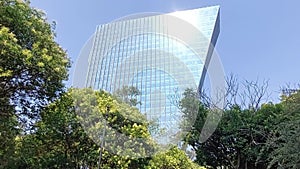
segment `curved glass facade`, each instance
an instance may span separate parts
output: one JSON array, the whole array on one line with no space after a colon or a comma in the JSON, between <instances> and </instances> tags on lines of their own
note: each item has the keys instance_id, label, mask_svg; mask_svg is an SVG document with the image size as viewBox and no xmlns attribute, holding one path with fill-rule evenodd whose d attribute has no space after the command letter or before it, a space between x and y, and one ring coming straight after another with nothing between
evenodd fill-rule
<instances>
[{"instance_id":1,"label":"curved glass facade","mask_svg":"<svg viewBox=\"0 0 300 169\"><path fill-rule=\"evenodd\" d=\"M219 7L209 7L185 11L181 11L168 14L151 16L128 20L124 20L98 26L96 31L92 48L89 56L87 76L85 86L112 92L125 86L134 86L142 93L137 97L141 104L137 106L141 112L145 114L149 120L155 120L159 123L159 127L164 129L169 134L176 134L179 128L179 123L181 116L172 97L176 94L181 95L186 88L193 88L197 89L203 80L205 69L208 65L212 49L216 42L219 31L218 23L219 21ZM196 18L193 22L190 18Z\"/></svg>"}]
</instances>

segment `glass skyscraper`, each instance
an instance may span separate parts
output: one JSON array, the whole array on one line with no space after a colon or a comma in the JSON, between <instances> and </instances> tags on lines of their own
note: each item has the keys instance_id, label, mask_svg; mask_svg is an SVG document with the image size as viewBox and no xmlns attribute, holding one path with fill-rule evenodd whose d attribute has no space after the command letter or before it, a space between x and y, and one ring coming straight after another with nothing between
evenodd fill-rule
<instances>
[{"instance_id":1,"label":"glass skyscraper","mask_svg":"<svg viewBox=\"0 0 300 169\"><path fill-rule=\"evenodd\" d=\"M137 99L142 103L137 106L141 112L145 114L149 120L155 120L168 136L175 135L179 128L179 124L181 115L177 107L175 98L179 98L186 88L200 89L203 83L207 67L219 34L219 6L209 7L176 12L165 14L157 14L149 16L144 16L140 15L133 18L127 18L110 23L98 26L92 41L92 45L89 51L89 57L87 64L85 87L91 87L94 89L103 89L111 93L125 86L132 86L137 88L141 93Z\"/></svg>"}]
</instances>

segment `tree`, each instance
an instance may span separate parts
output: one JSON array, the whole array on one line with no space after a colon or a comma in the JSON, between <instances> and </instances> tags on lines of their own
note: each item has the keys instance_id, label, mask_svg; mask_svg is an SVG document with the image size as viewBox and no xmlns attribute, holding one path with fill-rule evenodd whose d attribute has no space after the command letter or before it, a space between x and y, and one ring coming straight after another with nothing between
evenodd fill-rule
<instances>
[{"instance_id":1,"label":"tree","mask_svg":"<svg viewBox=\"0 0 300 169\"><path fill-rule=\"evenodd\" d=\"M17 121L16 117L9 115L2 115L2 112L9 111L14 111L12 110L8 110L13 108L11 106L3 107L0 106L0 114L1 112L0 119L0 168L4 168L14 163L15 156L14 152L15 152L16 141L15 140L16 136L18 135L20 131L19 130L16 126L18 125L18 121Z\"/></svg>"},{"instance_id":2,"label":"tree","mask_svg":"<svg viewBox=\"0 0 300 169\"><path fill-rule=\"evenodd\" d=\"M249 86L245 86L246 91L242 95L245 100L242 100L240 104L236 103L238 99L234 98L238 95L237 91L227 91L227 96L226 100L233 100L234 102L227 103L223 111L223 116L216 130L208 140L204 142L200 142L200 133L201 133L208 114L211 110L208 104L200 103L195 91L186 91L187 95L181 101L181 109L183 113L184 121L192 121L195 116L196 118L195 122L185 138L186 143L193 147L197 155L196 162L201 165L207 165L216 168L221 166L231 168L266 168L269 161L268 159L271 149L266 149L266 144L270 135L274 130L282 114L282 105L269 103L265 104L261 104L261 101L265 92L267 82L261 88L257 83L251 82ZM228 89L231 90L236 89L235 84L229 84ZM198 105L197 113L191 108ZM247 106L247 96L252 96L248 98L249 102L249 106ZM205 98L205 101L210 100Z\"/></svg>"},{"instance_id":3,"label":"tree","mask_svg":"<svg viewBox=\"0 0 300 169\"><path fill-rule=\"evenodd\" d=\"M180 150L176 147L173 147L168 150L159 153L154 156L153 157L150 161L148 166L145 168L150 169L194 169L206 169L203 167L201 167L192 162L185 154L184 151Z\"/></svg>"},{"instance_id":4,"label":"tree","mask_svg":"<svg viewBox=\"0 0 300 169\"><path fill-rule=\"evenodd\" d=\"M114 96L121 101L125 102L125 103L130 105L131 106L138 106L136 105L140 104L142 103L137 100L137 95L138 97L141 93L136 87L130 86L124 86L120 89L119 89L114 92Z\"/></svg>"},{"instance_id":5,"label":"tree","mask_svg":"<svg viewBox=\"0 0 300 169\"><path fill-rule=\"evenodd\" d=\"M78 121L76 115L72 95L68 92L64 94L57 100L46 107L41 113L41 120L35 124L37 129L34 133L20 137L19 152L19 160L18 165L22 168L78 168L88 166L95 166L97 162L97 155L100 147L96 144L88 137Z\"/></svg>"},{"instance_id":6,"label":"tree","mask_svg":"<svg viewBox=\"0 0 300 169\"><path fill-rule=\"evenodd\" d=\"M181 124L181 129L186 130L184 131L189 131L194 124L194 123L198 115L200 115L206 116L206 112L202 112L199 114L199 109L203 108L204 105L201 104L198 93L194 90L189 88L184 91L182 99L179 102L179 109L180 109L182 114L183 120ZM203 117L202 119L204 120ZM199 120L201 119L197 119Z\"/></svg>"},{"instance_id":7,"label":"tree","mask_svg":"<svg viewBox=\"0 0 300 169\"><path fill-rule=\"evenodd\" d=\"M41 120L36 123L37 130L33 133L17 137L16 159L13 164L8 165L8 168L97 168L99 163L99 154L102 148L101 168L171 168L179 168L202 169L187 158L184 152L175 147L165 151L158 151L157 147L147 130L149 124L137 109L118 101L111 95L103 91L94 91L91 89L71 89L44 109L41 113ZM104 127L106 128L105 138L101 137ZM106 143L100 146L102 141ZM111 109L106 109L108 105ZM106 123L102 122L106 119Z\"/></svg>"},{"instance_id":8,"label":"tree","mask_svg":"<svg viewBox=\"0 0 300 169\"><path fill-rule=\"evenodd\" d=\"M104 138L100 138L103 132L103 128L106 127L106 139L102 159L102 164L101 168L143 168L148 162L150 158L146 155L147 151L153 151L155 147L154 142L150 139L150 135L147 129L147 121L142 121L143 117L136 109L117 101L109 94L103 91L96 92L91 89L70 89L70 91L64 94L57 100L45 108L41 114L41 120L36 124L37 132L23 136L19 140L18 151L19 159L17 163L18 167L37 168L96 168L98 164L101 141ZM132 139L126 139L116 134L116 130L130 137ZM142 141L136 142L134 138L143 138ZM138 158L134 158L135 153L141 153ZM105 126L103 122L104 117L108 124ZM112 108L106 112L106 105ZM143 145L138 145L143 142ZM101 116L107 114L107 116ZM125 145L122 147L119 145Z\"/></svg>"},{"instance_id":9,"label":"tree","mask_svg":"<svg viewBox=\"0 0 300 169\"><path fill-rule=\"evenodd\" d=\"M62 92L64 87L63 80L67 80L68 74L69 60L66 56L65 51L54 41L55 35L50 25L46 20L45 14L39 10L31 8L28 1L23 2L18 0L2 0L0 3L0 74L0 83L1 107L9 105L13 106L20 120L37 119L39 110L57 97ZM1 111L2 117L6 114L14 112L8 111Z\"/></svg>"},{"instance_id":10,"label":"tree","mask_svg":"<svg viewBox=\"0 0 300 169\"><path fill-rule=\"evenodd\" d=\"M300 154L299 156L300 148L300 125L299 127L300 121L300 92L298 91L288 96L283 96L282 98L283 112L279 119L274 131L272 133L271 137L269 137L267 147L271 152L269 156L270 162L268 168L276 167L284 169L288 169L293 168L293 169L300 168Z\"/></svg>"},{"instance_id":11,"label":"tree","mask_svg":"<svg viewBox=\"0 0 300 169\"><path fill-rule=\"evenodd\" d=\"M156 147L153 140L150 138L150 134L148 130L149 124L145 116L140 113L137 108L128 105L121 101L116 100L112 95L103 91L91 93L91 89L80 92L83 94L73 96L75 100L75 106L77 110L79 120L87 134L99 145L100 145L104 142L105 151L110 152L116 155L116 157L122 157L121 159L126 162L129 168L139 168L143 165L145 160L144 157L150 157L155 151ZM103 158L109 161L110 159L104 155ZM116 168L111 165L108 166L111 168ZM106 134L102 138L104 131Z\"/></svg>"},{"instance_id":12,"label":"tree","mask_svg":"<svg viewBox=\"0 0 300 169\"><path fill-rule=\"evenodd\" d=\"M14 163L13 161L16 142L15 138L20 133L21 129L30 129L29 123L36 121L39 117L39 113L42 108L57 97L63 90L63 80L67 79L67 73L69 65L69 60L66 56L65 51L54 41L55 35L50 24L47 23L44 13L29 6L29 1L11 0L1 0L0 3L0 97L0 133L1 137L0 150L0 168L8 165L8 162Z\"/></svg>"}]
</instances>

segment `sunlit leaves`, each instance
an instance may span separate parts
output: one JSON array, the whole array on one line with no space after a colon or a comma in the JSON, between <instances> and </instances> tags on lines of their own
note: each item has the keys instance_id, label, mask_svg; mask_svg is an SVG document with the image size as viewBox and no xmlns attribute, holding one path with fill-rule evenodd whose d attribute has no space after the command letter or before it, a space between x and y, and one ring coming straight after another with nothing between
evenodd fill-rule
<instances>
[{"instance_id":1,"label":"sunlit leaves","mask_svg":"<svg viewBox=\"0 0 300 169\"><path fill-rule=\"evenodd\" d=\"M0 77L0 93L2 97L6 97L10 99L10 103L17 108L17 114L22 115L22 120L26 120L25 116L30 119L38 118L38 110L56 98L63 89L63 80L66 80L68 75L69 60L66 56L65 51L54 41L54 32L52 32L50 24L47 22L43 13L30 7L28 2L12 0L4 0L0 2Z\"/></svg>"},{"instance_id":2,"label":"sunlit leaves","mask_svg":"<svg viewBox=\"0 0 300 169\"><path fill-rule=\"evenodd\" d=\"M150 160L149 164L150 165L145 168L150 169L184 169L206 169L203 167L197 166L197 165L193 163L190 159L188 159L184 152L180 150L176 147L171 148L171 149L164 152L161 152L157 154Z\"/></svg>"},{"instance_id":3,"label":"sunlit leaves","mask_svg":"<svg viewBox=\"0 0 300 169\"><path fill-rule=\"evenodd\" d=\"M30 7L28 1L12 0L1 0L0 3L0 97L0 123L1 121L0 130L1 139L0 148L0 168L16 168L17 162L17 158L15 158L8 163L6 162L10 158L15 157L16 142L15 137L21 133L19 129L23 129L23 133L27 133L34 128L29 124L38 120L40 111L46 105L54 100L64 89L63 80L66 80L68 75L69 60L66 56L65 52L54 40L54 33L47 21L43 13ZM16 144L19 146L22 144Z\"/></svg>"},{"instance_id":4,"label":"sunlit leaves","mask_svg":"<svg viewBox=\"0 0 300 169\"><path fill-rule=\"evenodd\" d=\"M145 117L136 109L120 101L115 100L113 96L103 91L97 92L92 91L92 89L85 89L83 90L73 90L74 94L75 108L80 122L90 138L92 138L96 143L100 144L102 140L102 134L105 132L106 149L111 152L121 156L127 156L133 158L140 158L149 156L153 153L154 145L153 140L150 139L150 134L148 130L148 123Z\"/></svg>"}]
</instances>

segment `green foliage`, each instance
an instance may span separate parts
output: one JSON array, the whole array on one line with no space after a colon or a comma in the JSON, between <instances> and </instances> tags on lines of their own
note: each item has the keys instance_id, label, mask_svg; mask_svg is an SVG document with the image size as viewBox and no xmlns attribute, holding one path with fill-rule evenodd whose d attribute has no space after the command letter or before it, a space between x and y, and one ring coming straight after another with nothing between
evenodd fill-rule
<instances>
[{"instance_id":1,"label":"green foliage","mask_svg":"<svg viewBox=\"0 0 300 169\"><path fill-rule=\"evenodd\" d=\"M137 96L140 95L140 91L135 87L131 86L125 86L120 89L119 89L114 92L114 96L119 100L124 102L130 105L131 106L135 106L139 104L141 104L141 102L137 101Z\"/></svg>"},{"instance_id":2,"label":"green foliage","mask_svg":"<svg viewBox=\"0 0 300 169\"><path fill-rule=\"evenodd\" d=\"M20 158L19 165L28 168L78 168L81 166L96 166L97 159L97 155L99 151L99 147L86 135L80 124L77 120L72 98L70 93L65 93L62 97L43 110L41 114L41 120L36 124L37 132L28 135L22 136L19 148Z\"/></svg>"},{"instance_id":3,"label":"green foliage","mask_svg":"<svg viewBox=\"0 0 300 169\"><path fill-rule=\"evenodd\" d=\"M30 7L28 2L24 2L16 0L1 0L0 5L0 85L1 105L12 105L17 108L18 112L24 121L29 118L36 118L40 109L58 96L58 95L63 89L63 85L62 81L67 79L68 73L69 61L64 50L54 41L54 33L51 29L51 25L47 23L44 13Z\"/></svg>"},{"instance_id":4,"label":"green foliage","mask_svg":"<svg viewBox=\"0 0 300 169\"><path fill-rule=\"evenodd\" d=\"M57 100L45 108L41 114L41 120L36 125L37 131L31 134L25 135L19 138L18 151L18 159L17 163L18 167L35 168L78 168L82 167L97 168L101 141L98 136L102 136L103 128L107 127L105 138L106 145L102 157L102 168L142 168L149 162L148 158L130 158L137 153L143 153L139 156L144 157L147 151L154 151L154 144L147 129L147 125L146 121L140 121L144 118L137 110L123 103L116 102L110 94L102 91L96 92L91 89L73 89L64 94ZM121 132L131 138L126 140L115 133L115 131ZM135 138L143 138L143 146L137 145L139 142L134 142ZM106 117L107 125L105 126L101 118L104 113L109 114ZM121 145L122 140L124 145L130 146L117 147L114 145ZM85 126L86 123L92 123L89 127ZM109 104L110 110L107 112L106 108ZM139 118L139 123L133 122Z\"/></svg>"},{"instance_id":5,"label":"green foliage","mask_svg":"<svg viewBox=\"0 0 300 169\"><path fill-rule=\"evenodd\" d=\"M105 147L109 148L109 151L115 152L119 155L122 155L132 157L142 157L149 156L153 151L153 140L150 139L150 134L148 130L148 126L149 124L144 115L139 112L137 108L132 107L122 102L115 100L113 96L103 91L97 92L93 94L87 94L93 90L82 90L83 93L78 96L74 95L75 101L75 106L78 111L79 119L85 130L91 138L99 144L102 142L99 138L102 134L105 128L106 136L105 140L107 145Z\"/></svg>"},{"instance_id":6,"label":"green foliage","mask_svg":"<svg viewBox=\"0 0 300 169\"><path fill-rule=\"evenodd\" d=\"M203 167L198 166L195 164L189 159L187 157L183 151L178 149L177 147L174 147L164 152L161 152L157 154L150 160L149 164L150 165L145 168L149 169L206 169Z\"/></svg>"},{"instance_id":7,"label":"green foliage","mask_svg":"<svg viewBox=\"0 0 300 169\"><path fill-rule=\"evenodd\" d=\"M197 125L201 124L205 122L199 123L199 120L205 120L204 117L206 116L207 112L205 112L204 107L200 102L198 95L198 93L192 89L186 89L184 93L183 94L183 98L180 100L179 105L181 112L183 115L183 120L181 125L181 129L187 131L189 131L194 124L196 119L198 118L198 122L194 125Z\"/></svg>"},{"instance_id":8,"label":"green foliage","mask_svg":"<svg viewBox=\"0 0 300 169\"><path fill-rule=\"evenodd\" d=\"M275 166L282 169L296 169L300 168L300 124L300 91L289 96L283 97L282 106L283 104L283 112L282 116L280 116L278 124L275 129L272 136L268 140L268 147L271 151L269 158L271 161L269 165L269 169Z\"/></svg>"},{"instance_id":9,"label":"green foliage","mask_svg":"<svg viewBox=\"0 0 300 169\"><path fill-rule=\"evenodd\" d=\"M36 121L39 117L39 113L42 108L57 97L62 91L64 86L62 81L67 79L68 73L69 61L64 50L54 41L54 34L43 13L30 7L28 1L25 2L16 0L1 0L0 3L0 97L0 168L6 168L16 163L15 151L18 143L15 138L20 134L21 129L31 129L32 126L28 126L29 122Z\"/></svg>"},{"instance_id":10,"label":"green foliage","mask_svg":"<svg viewBox=\"0 0 300 169\"><path fill-rule=\"evenodd\" d=\"M3 117L4 116L0 117L0 168L6 168L6 167L14 164L15 162L15 151L16 141L15 139L19 132L19 130L16 126L18 125L17 119L13 116ZM3 108L0 108L0 113L2 113L1 109Z\"/></svg>"},{"instance_id":11,"label":"green foliage","mask_svg":"<svg viewBox=\"0 0 300 169\"><path fill-rule=\"evenodd\" d=\"M104 150L101 161L101 168L125 168L165 168L176 169L187 168L202 169L188 159L184 152L174 147L169 150L155 154L152 153L157 149L147 129L148 123L143 116L138 110L114 99L113 96L103 91L96 92L91 89L72 89L68 92L63 94L59 99L52 103L43 110L41 114L41 121L36 123L36 132L16 137L16 151L14 163L9 165L10 168L97 168L101 141L105 142ZM103 132L104 127L106 127L106 132L104 140L101 136ZM102 120L106 120L105 124Z\"/></svg>"},{"instance_id":12,"label":"green foliage","mask_svg":"<svg viewBox=\"0 0 300 169\"><path fill-rule=\"evenodd\" d=\"M200 134L206 119L206 116L210 110L199 103L194 101L182 106L184 113L186 109L185 106L190 106L190 104L199 104L198 107L199 107L196 121L191 130L185 137L185 141L195 149L197 154L196 162L201 165L206 165L214 167L226 166L230 168L266 168L269 162L268 157L271 150L266 148L266 144L270 134L274 131L275 127L279 122L279 118L283 112L282 104L271 104L273 103L263 104L258 110L248 109L243 109L238 105L233 105L228 109L224 111L223 116L216 130L206 142L202 143L199 140ZM191 99L189 100L198 99L194 95L188 95L189 97L182 100ZM183 115L185 118L189 118L190 116ZM192 105L193 108L196 105ZM193 113L192 111L187 111Z\"/></svg>"}]
</instances>

